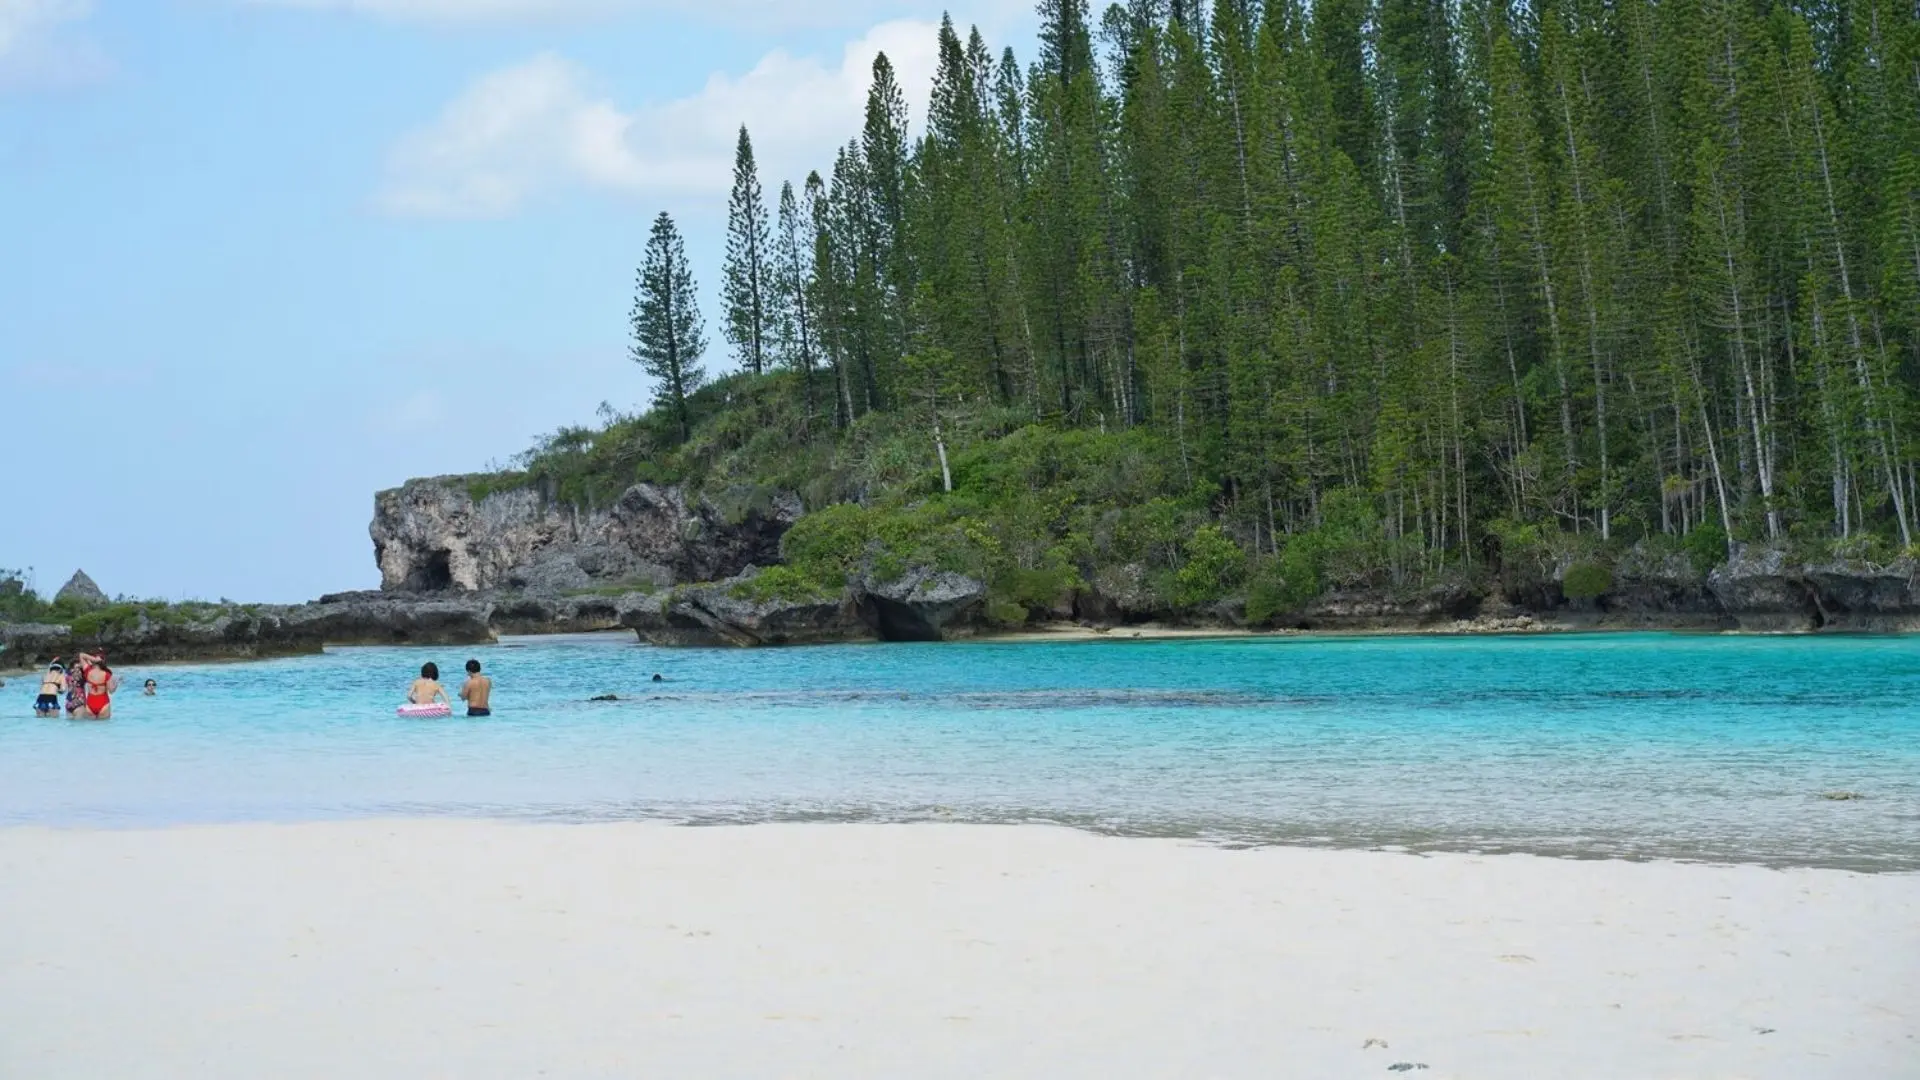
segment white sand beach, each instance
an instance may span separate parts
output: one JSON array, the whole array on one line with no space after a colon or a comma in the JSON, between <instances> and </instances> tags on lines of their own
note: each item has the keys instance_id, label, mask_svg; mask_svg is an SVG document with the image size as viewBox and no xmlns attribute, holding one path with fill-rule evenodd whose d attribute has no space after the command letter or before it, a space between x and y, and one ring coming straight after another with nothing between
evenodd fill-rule
<instances>
[{"instance_id":1,"label":"white sand beach","mask_svg":"<svg viewBox=\"0 0 1920 1080\"><path fill-rule=\"evenodd\" d=\"M713 828L407 821L177 828L156 831L0 830L0 1078L131 1078L1068 1077L1771 1078L1920 1077L1920 875L1289 849L1230 850L1034 827L804 825Z\"/></svg>"}]
</instances>

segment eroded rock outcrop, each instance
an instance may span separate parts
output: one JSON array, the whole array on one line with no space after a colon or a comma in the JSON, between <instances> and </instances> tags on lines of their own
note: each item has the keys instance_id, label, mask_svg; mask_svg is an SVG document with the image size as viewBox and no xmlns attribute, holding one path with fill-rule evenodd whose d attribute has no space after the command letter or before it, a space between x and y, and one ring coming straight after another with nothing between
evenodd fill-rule
<instances>
[{"instance_id":1,"label":"eroded rock outcrop","mask_svg":"<svg viewBox=\"0 0 1920 1080\"><path fill-rule=\"evenodd\" d=\"M1138 563L1099 568L1087 576L1088 587L1075 596L1074 616L1093 625L1107 626L1147 621L1161 616L1167 607L1151 587L1146 566Z\"/></svg>"},{"instance_id":2,"label":"eroded rock outcrop","mask_svg":"<svg viewBox=\"0 0 1920 1080\"><path fill-rule=\"evenodd\" d=\"M1455 582L1424 589L1399 592L1378 589L1333 591L1315 599L1291 617L1280 620L1282 625L1305 630L1365 631L1375 629L1435 629L1480 616L1488 597Z\"/></svg>"},{"instance_id":3,"label":"eroded rock outcrop","mask_svg":"<svg viewBox=\"0 0 1920 1080\"><path fill-rule=\"evenodd\" d=\"M655 645L736 646L792 645L867 640L898 641L936 641L967 634L977 627L987 587L976 579L945 571L915 570L891 582L858 581L836 595L790 597L760 593L751 586L756 570L726 580L682 586L652 596L628 598L619 611L620 626L633 630L641 640Z\"/></svg>"},{"instance_id":4,"label":"eroded rock outcrop","mask_svg":"<svg viewBox=\"0 0 1920 1080\"><path fill-rule=\"evenodd\" d=\"M1801 564L1790 561L1781 551L1749 547L1709 575L1708 588L1743 630L1785 632L1817 630L1848 630L1887 632L1920 629L1920 564L1906 558L1884 565L1847 562Z\"/></svg>"},{"instance_id":5,"label":"eroded rock outcrop","mask_svg":"<svg viewBox=\"0 0 1920 1080\"><path fill-rule=\"evenodd\" d=\"M77 570L55 595L55 602L64 601L83 607L103 606L111 602L105 592L82 570Z\"/></svg>"},{"instance_id":6,"label":"eroded rock outcrop","mask_svg":"<svg viewBox=\"0 0 1920 1080\"><path fill-rule=\"evenodd\" d=\"M635 631L641 640L657 645L692 646L732 645L751 646L823 643L870 639L872 634L856 615L852 604L846 596L797 598L754 596L746 585L753 575L745 574L726 580L679 587L623 607L620 624Z\"/></svg>"},{"instance_id":7,"label":"eroded rock outcrop","mask_svg":"<svg viewBox=\"0 0 1920 1080\"><path fill-rule=\"evenodd\" d=\"M691 497L681 487L635 484L608 508L584 511L554 502L532 487L477 493L463 477L417 480L378 494L371 530L383 590L417 592L515 590L533 593L559 593L618 583L658 587L686 581L711 581L735 575L751 566L777 563L780 539L803 511L797 495L745 487Z\"/></svg>"},{"instance_id":8,"label":"eroded rock outcrop","mask_svg":"<svg viewBox=\"0 0 1920 1080\"><path fill-rule=\"evenodd\" d=\"M964 626L983 610L987 596L986 583L959 573L915 567L895 580L881 582L870 577L855 584L851 592L852 605L863 623L882 641L939 641L948 637L953 629Z\"/></svg>"}]
</instances>

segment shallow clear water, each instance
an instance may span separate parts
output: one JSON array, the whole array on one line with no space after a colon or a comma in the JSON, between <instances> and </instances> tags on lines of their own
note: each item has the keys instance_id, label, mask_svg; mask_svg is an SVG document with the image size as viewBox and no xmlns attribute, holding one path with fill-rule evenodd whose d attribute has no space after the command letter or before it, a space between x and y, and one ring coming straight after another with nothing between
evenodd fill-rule
<instances>
[{"instance_id":1,"label":"shallow clear water","mask_svg":"<svg viewBox=\"0 0 1920 1080\"><path fill-rule=\"evenodd\" d=\"M778 650L657 650L609 639L528 639L477 649L345 649L288 661L122 671L129 689L153 673L162 695L121 694L110 723L33 720L30 678L0 689L0 823L135 824L406 814L459 814L716 822L810 819L1048 821L1114 831L1225 840L1722 860L1920 870L1920 639L1634 635L1533 638L1410 638L845 646ZM452 675L471 654L498 682L492 719L400 720L392 712L417 665L431 658Z\"/></svg>"}]
</instances>

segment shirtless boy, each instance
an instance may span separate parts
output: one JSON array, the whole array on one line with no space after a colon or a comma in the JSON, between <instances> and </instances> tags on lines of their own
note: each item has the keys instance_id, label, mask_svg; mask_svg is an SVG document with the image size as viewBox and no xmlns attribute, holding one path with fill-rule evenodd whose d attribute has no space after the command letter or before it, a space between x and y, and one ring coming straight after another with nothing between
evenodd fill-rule
<instances>
[{"instance_id":1,"label":"shirtless boy","mask_svg":"<svg viewBox=\"0 0 1920 1080\"><path fill-rule=\"evenodd\" d=\"M490 717L490 701L491 681L489 677L482 674L479 661L470 659L464 666L468 676L458 694L468 705L467 717Z\"/></svg>"}]
</instances>

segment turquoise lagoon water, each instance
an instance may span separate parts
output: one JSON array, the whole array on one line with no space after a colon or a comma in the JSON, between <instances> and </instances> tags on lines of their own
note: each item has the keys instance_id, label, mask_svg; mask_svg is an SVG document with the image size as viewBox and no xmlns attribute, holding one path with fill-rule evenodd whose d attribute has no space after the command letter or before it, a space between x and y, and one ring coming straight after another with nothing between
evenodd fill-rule
<instances>
[{"instance_id":1,"label":"turquoise lagoon water","mask_svg":"<svg viewBox=\"0 0 1920 1080\"><path fill-rule=\"evenodd\" d=\"M109 724L32 719L30 678L0 691L0 824L125 825L383 815L482 815L567 820L656 819L692 823L822 820L1050 822L1128 834L1188 836L1224 841L1697 859L1920 870L1920 639L1633 635L1530 638L1417 638L839 646L774 650L659 650L608 639L519 639L480 649L346 649L286 661L122 671L129 689L154 674L162 696L121 695ZM392 712L411 674L428 658L453 674L471 654L497 678L492 719L400 720Z\"/></svg>"}]
</instances>

